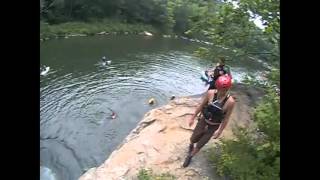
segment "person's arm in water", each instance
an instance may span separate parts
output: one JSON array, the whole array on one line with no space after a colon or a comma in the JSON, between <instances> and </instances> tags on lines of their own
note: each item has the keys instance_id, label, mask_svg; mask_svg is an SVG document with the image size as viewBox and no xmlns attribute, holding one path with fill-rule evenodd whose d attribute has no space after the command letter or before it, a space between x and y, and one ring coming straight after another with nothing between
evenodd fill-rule
<instances>
[{"instance_id":1,"label":"person's arm in water","mask_svg":"<svg viewBox=\"0 0 320 180\"><path fill-rule=\"evenodd\" d=\"M228 100L229 101L227 105L227 112L224 119L223 120L219 127L215 132L213 136L213 140L214 139L218 138L221 134L223 130L224 130L228 123L234 107L235 102L233 98L232 97L231 95Z\"/></svg>"},{"instance_id":2,"label":"person's arm in water","mask_svg":"<svg viewBox=\"0 0 320 180\"><path fill-rule=\"evenodd\" d=\"M195 117L198 115L198 114L204 107L208 102L209 96L214 93L213 89L212 91L207 91L207 92L204 96L200 105L196 108L195 112L191 117L189 120L189 126L192 126L194 122Z\"/></svg>"}]
</instances>

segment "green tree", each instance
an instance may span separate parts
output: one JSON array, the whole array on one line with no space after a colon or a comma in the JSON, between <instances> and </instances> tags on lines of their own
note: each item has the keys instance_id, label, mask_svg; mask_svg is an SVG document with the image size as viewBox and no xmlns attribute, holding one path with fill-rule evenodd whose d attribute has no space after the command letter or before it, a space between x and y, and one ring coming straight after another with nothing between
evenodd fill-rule
<instances>
[{"instance_id":1,"label":"green tree","mask_svg":"<svg viewBox=\"0 0 320 180\"><path fill-rule=\"evenodd\" d=\"M265 180L274 179L272 180L280 179L280 103L279 96L270 90L261 103L257 107L254 112L253 118L257 126L257 129L240 129L236 134L236 140L223 140L222 143L220 152L212 151L210 158L216 163L215 167L220 175L226 175L236 180Z\"/></svg>"}]
</instances>

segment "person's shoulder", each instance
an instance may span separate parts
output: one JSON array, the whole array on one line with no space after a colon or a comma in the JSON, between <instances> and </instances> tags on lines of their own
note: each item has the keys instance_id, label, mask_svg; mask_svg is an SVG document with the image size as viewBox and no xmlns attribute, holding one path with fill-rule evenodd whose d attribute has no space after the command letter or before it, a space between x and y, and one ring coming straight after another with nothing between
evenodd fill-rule
<instances>
[{"instance_id":1,"label":"person's shoulder","mask_svg":"<svg viewBox=\"0 0 320 180\"><path fill-rule=\"evenodd\" d=\"M228 104L231 106L233 106L235 103L236 102L234 98L230 95L228 99Z\"/></svg>"},{"instance_id":2,"label":"person's shoulder","mask_svg":"<svg viewBox=\"0 0 320 180\"><path fill-rule=\"evenodd\" d=\"M216 93L216 89L209 89L207 92L207 96L212 96Z\"/></svg>"}]
</instances>

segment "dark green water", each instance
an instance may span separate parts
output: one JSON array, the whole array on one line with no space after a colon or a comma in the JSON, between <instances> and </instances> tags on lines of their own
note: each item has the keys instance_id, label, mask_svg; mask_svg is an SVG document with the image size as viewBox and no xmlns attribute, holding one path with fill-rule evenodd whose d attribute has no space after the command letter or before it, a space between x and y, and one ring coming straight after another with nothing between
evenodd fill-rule
<instances>
[{"instance_id":1,"label":"dark green water","mask_svg":"<svg viewBox=\"0 0 320 180\"><path fill-rule=\"evenodd\" d=\"M41 76L40 101L40 146L41 164L54 172L57 179L70 180L77 179L85 170L103 163L112 152L138 123L147 111L153 108L161 106L169 102L171 95L180 96L186 96L203 93L205 89L204 83L200 79L200 73L213 62L198 58L191 53L201 44L180 39L169 39L157 37L127 36L98 36L96 37L76 37L60 40L53 40L41 43L40 56L41 64L49 66L50 70L45 76ZM232 73L236 80L240 81L244 74L248 72L256 73L264 70L261 64L249 59L245 61L234 61L229 64L232 68ZM112 61L110 65L104 66L100 60L105 55ZM147 103L150 97L156 98L156 104L151 106ZM117 119L110 119L111 113L110 108L118 114Z\"/></svg>"}]
</instances>

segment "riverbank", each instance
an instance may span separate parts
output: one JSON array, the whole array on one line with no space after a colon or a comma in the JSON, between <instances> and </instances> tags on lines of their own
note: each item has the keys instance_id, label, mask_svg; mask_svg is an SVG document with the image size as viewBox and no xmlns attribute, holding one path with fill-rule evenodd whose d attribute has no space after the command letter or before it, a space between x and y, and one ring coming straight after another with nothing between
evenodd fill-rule
<instances>
[{"instance_id":1,"label":"riverbank","mask_svg":"<svg viewBox=\"0 0 320 180\"><path fill-rule=\"evenodd\" d=\"M189 143L189 139L196 123L190 128L187 124L186 120L200 103L200 97L183 97L173 100L168 104L159 108L154 109L147 113L138 125L127 137L123 142L109 157L100 167L92 168L80 177L80 180L93 179L136 179L141 169L149 169L158 174L169 174L175 177L174 179L194 179L198 180L203 179L223 179L214 172L212 164L208 161L208 157L211 147L215 146L221 140L211 140L193 160L188 168L182 168L181 166L187 153L187 147ZM231 117L230 122L222 134L222 138L228 139L233 138L233 130L239 126L246 127L252 123L250 113L252 109L264 94L262 90L244 85L238 85L233 88L231 93L236 97L237 104Z\"/></svg>"},{"instance_id":2,"label":"riverbank","mask_svg":"<svg viewBox=\"0 0 320 180\"><path fill-rule=\"evenodd\" d=\"M125 23L119 21L111 20L102 20L104 21L87 22L89 23L81 22L70 22L53 25L49 25L49 24L44 22L40 22L40 41L43 41L51 39L60 38L67 38L71 36L90 36L97 35L120 34L139 34L145 31L154 34L159 34L159 32L154 26L139 23L135 24L131 24Z\"/></svg>"}]
</instances>

